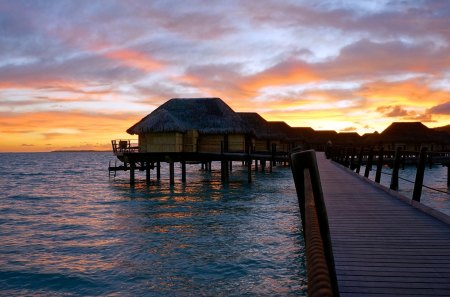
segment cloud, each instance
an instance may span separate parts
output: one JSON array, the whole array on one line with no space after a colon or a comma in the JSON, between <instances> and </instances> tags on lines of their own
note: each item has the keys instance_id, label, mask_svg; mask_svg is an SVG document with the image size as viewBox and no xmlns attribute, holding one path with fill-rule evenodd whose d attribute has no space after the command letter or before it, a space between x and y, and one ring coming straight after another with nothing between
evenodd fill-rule
<instances>
[{"instance_id":1,"label":"cloud","mask_svg":"<svg viewBox=\"0 0 450 297\"><path fill-rule=\"evenodd\" d=\"M356 132L358 130L357 127L348 127L344 128L338 131L343 132Z\"/></svg>"},{"instance_id":2,"label":"cloud","mask_svg":"<svg viewBox=\"0 0 450 297\"><path fill-rule=\"evenodd\" d=\"M435 106L429 109L429 112L433 114L439 114L450 115L450 101L443 103Z\"/></svg>"},{"instance_id":3,"label":"cloud","mask_svg":"<svg viewBox=\"0 0 450 297\"><path fill-rule=\"evenodd\" d=\"M406 110L401 106L381 106L377 108L377 111L381 113L385 116L390 117L404 117L409 115L409 112Z\"/></svg>"},{"instance_id":4,"label":"cloud","mask_svg":"<svg viewBox=\"0 0 450 297\"><path fill-rule=\"evenodd\" d=\"M383 114L383 115L387 117L391 117L400 118L404 120L410 120L426 122L433 122L432 115L427 111L423 112L419 112L414 110L409 110L402 106L381 106L377 108L377 112L379 112Z\"/></svg>"}]
</instances>

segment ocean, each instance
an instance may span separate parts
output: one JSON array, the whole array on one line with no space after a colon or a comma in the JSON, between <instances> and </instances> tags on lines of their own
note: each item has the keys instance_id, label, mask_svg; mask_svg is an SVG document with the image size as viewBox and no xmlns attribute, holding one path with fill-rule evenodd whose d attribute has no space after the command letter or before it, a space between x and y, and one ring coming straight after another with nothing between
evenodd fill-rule
<instances>
[{"instance_id":1,"label":"ocean","mask_svg":"<svg viewBox=\"0 0 450 297\"><path fill-rule=\"evenodd\" d=\"M145 172L136 172L137 184L130 188L128 172L119 172L115 178L108 175L108 162L115 159L111 153L88 152L72 153L0 153L0 296L306 296L306 278L303 240L297 199L290 169L286 167L275 167L272 173L264 172L253 173L253 183L248 185L246 168L235 162L229 184L223 185L220 181L219 164L214 164L212 173L200 170L200 164L187 165L187 183L181 183L180 167L176 166L175 185L170 187L167 164L163 165L160 182L154 180L155 175L152 170L152 184L145 185Z\"/></svg>"}]
</instances>

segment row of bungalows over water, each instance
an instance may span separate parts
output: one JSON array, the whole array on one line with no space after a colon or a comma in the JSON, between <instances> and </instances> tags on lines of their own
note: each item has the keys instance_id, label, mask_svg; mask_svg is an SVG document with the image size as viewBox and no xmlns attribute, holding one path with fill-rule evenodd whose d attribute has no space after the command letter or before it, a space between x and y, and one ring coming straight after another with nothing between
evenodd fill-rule
<instances>
[{"instance_id":1,"label":"row of bungalows over water","mask_svg":"<svg viewBox=\"0 0 450 297\"><path fill-rule=\"evenodd\" d=\"M124 165L109 167L110 171L130 170L130 182L134 184L134 169L147 170L147 181L149 181L150 169L157 169L158 179L160 162L170 163L170 179L173 184L173 162L180 162L183 170L182 180L185 180L185 163L202 163L202 168L210 169L212 161L221 161L222 180L226 180L231 167L231 161L241 161L247 165L249 170L249 182L251 177L250 172L253 163L257 169L258 161L263 169L268 161L271 168L278 163L289 163L289 153L295 148L312 149L323 151L331 144L335 146L346 145L371 145L384 143L388 146L405 145L419 146L424 144L417 142L418 137L412 137L416 142L394 140L394 134L401 136L407 134L397 131L403 129L421 131L428 128L419 123L394 123L381 134L376 133L369 135L360 136L356 133L338 133L334 131L316 131L309 127L292 127L281 121L275 122L266 120L258 114L253 112L234 112L221 98L175 98L167 101L128 129L127 133L137 136L138 140L112 140L113 152ZM426 138L426 143L430 143L436 149L450 149L450 135L443 136L438 132L442 139Z\"/></svg>"}]
</instances>

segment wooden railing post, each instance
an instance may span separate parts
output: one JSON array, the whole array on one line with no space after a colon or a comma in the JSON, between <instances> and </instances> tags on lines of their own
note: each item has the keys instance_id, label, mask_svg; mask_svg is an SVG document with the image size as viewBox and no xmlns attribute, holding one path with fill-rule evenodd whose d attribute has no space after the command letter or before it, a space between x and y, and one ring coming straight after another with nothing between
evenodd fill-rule
<instances>
[{"instance_id":1,"label":"wooden railing post","mask_svg":"<svg viewBox=\"0 0 450 297\"><path fill-rule=\"evenodd\" d=\"M394 164L393 169L391 181L390 185L390 189L397 191L398 190L398 186L400 162L402 153L401 151L401 147L398 147L395 154Z\"/></svg>"},{"instance_id":2,"label":"wooden railing post","mask_svg":"<svg viewBox=\"0 0 450 297\"><path fill-rule=\"evenodd\" d=\"M373 147L370 147L368 154L364 176L364 177L368 178L369 177L369 173L372 168L373 158Z\"/></svg>"},{"instance_id":3,"label":"wooden railing post","mask_svg":"<svg viewBox=\"0 0 450 297\"><path fill-rule=\"evenodd\" d=\"M377 168L376 172L375 181L376 183L380 183L381 178L381 174L384 161L383 159L384 155L384 149L382 146L379 151L378 157Z\"/></svg>"},{"instance_id":4,"label":"wooden railing post","mask_svg":"<svg viewBox=\"0 0 450 297\"><path fill-rule=\"evenodd\" d=\"M419 157L415 181L413 195L412 200L420 202L420 201L422 190L424 176L427 154L427 149L426 147L422 147Z\"/></svg>"},{"instance_id":5,"label":"wooden railing post","mask_svg":"<svg viewBox=\"0 0 450 297\"><path fill-rule=\"evenodd\" d=\"M364 151L364 147L362 146L360 149L359 155L358 157L358 161L356 169L356 173L360 174L360 170L362 162L363 155Z\"/></svg>"}]
</instances>

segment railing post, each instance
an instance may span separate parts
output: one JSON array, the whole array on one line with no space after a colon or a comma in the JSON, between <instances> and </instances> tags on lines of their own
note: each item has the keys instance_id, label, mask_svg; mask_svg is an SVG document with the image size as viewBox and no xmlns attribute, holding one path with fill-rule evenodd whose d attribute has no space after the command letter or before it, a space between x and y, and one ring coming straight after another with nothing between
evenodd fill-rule
<instances>
[{"instance_id":1,"label":"railing post","mask_svg":"<svg viewBox=\"0 0 450 297\"><path fill-rule=\"evenodd\" d=\"M419 202L420 202L421 195L423 183L427 154L427 148L423 146L420 152L418 164L417 168L415 181L413 195L412 200Z\"/></svg>"},{"instance_id":2,"label":"railing post","mask_svg":"<svg viewBox=\"0 0 450 297\"><path fill-rule=\"evenodd\" d=\"M359 174L360 172L360 170L362 162L363 155L364 151L364 147L362 146L360 149L359 155L358 157L358 161L356 169L356 173Z\"/></svg>"},{"instance_id":3,"label":"railing post","mask_svg":"<svg viewBox=\"0 0 450 297\"><path fill-rule=\"evenodd\" d=\"M397 191L398 189L399 172L401 155L402 155L401 151L401 147L398 147L395 154L394 164L393 169L391 181L390 185L390 189Z\"/></svg>"},{"instance_id":4,"label":"railing post","mask_svg":"<svg viewBox=\"0 0 450 297\"><path fill-rule=\"evenodd\" d=\"M364 177L368 178L369 177L369 173L372 168L373 158L373 147L370 147L368 154L364 176Z\"/></svg>"},{"instance_id":5,"label":"railing post","mask_svg":"<svg viewBox=\"0 0 450 297\"><path fill-rule=\"evenodd\" d=\"M383 159L384 153L384 149L382 146L379 151L377 166L376 174L375 178L375 182L378 183L380 183L381 178L381 174L384 161Z\"/></svg>"}]
</instances>

